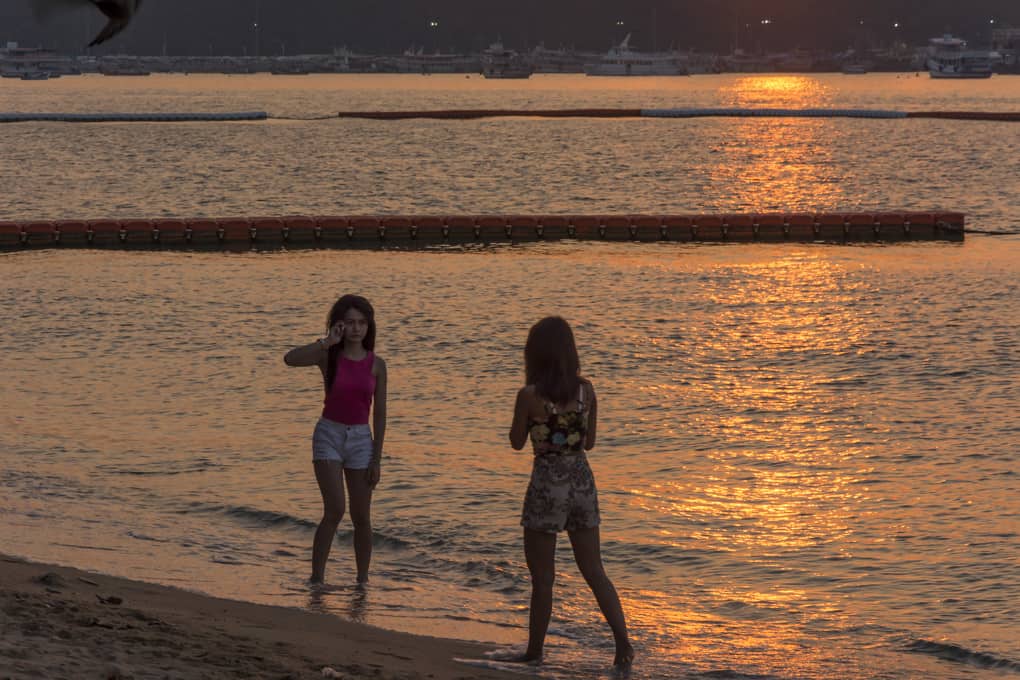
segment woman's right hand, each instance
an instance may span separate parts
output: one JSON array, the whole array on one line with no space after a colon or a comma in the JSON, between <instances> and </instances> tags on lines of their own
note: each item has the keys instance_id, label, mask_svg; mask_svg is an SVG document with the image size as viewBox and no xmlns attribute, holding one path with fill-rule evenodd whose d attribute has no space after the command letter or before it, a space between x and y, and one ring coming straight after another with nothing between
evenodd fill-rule
<instances>
[{"instance_id":1,"label":"woman's right hand","mask_svg":"<svg viewBox=\"0 0 1020 680\"><path fill-rule=\"evenodd\" d=\"M331 327L329 332L326 337L322 339L321 343L326 350L342 341L344 327L344 323L342 320L337 322Z\"/></svg>"}]
</instances>

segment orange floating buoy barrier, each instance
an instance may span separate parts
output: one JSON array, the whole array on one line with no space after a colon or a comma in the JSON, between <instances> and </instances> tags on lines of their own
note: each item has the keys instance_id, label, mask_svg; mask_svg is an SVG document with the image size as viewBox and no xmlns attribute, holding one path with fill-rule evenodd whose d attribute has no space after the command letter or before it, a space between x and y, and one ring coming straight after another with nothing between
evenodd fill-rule
<instances>
[{"instance_id":1,"label":"orange floating buoy barrier","mask_svg":"<svg viewBox=\"0 0 1020 680\"><path fill-rule=\"evenodd\" d=\"M17 248L23 245L24 233L22 223L18 222L0 222L0 250L9 250Z\"/></svg>"},{"instance_id":2,"label":"orange floating buoy barrier","mask_svg":"<svg viewBox=\"0 0 1020 680\"><path fill-rule=\"evenodd\" d=\"M663 221L662 216L639 214L630 216L630 225L631 239L637 241L647 242L663 240L663 233L662 229Z\"/></svg>"},{"instance_id":3,"label":"orange floating buoy barrier","mask_svg":"<svg viewBox=\"0 0 1020 680\"><path fill-rule=\"evenodd\" d=\"M88 245L91 237L91 233L88 223L82 220L59 220L54 223L56 232L55 239L61 246L68 247L82 247Z\"/></svg>"},{"instance_id":4,"label":"orange floating buoy barrier","mask_svg":"<svg viewBox=\"0 0 1020 680\"><path fill-rule=\"evenodd\" d=\"M667 215L662 217L662 234L665 241L689 242L695 239L693 218L685 215Z\"/></svg>"},{"instance_id":5,"label":"orange floating buoy barrier","mask_svg":"<svg viewBox=\"0 0 1020 680\"><path fill-rule=\"evenodd\" d=\"M722 217L722 238L731 241L753 241L755 237L755 216L744 214L737 214L735 215L727 215Z\"/></svg>"},{"instance_id":6,"label":"orange floating buoy barrier","mask_svg":"<svg viewBox=\"0 0 1020 680\"><path fill-rule=\"evenodd\" d=\"M707 240L711 241L726 240L729 231L725 227L725 221L721 216L707 215L700 215L693 218L692 231L694 240Z\"/></svg>"},{"instance_id":7,"label":"orange floating buoy barrier","mask_svg":"<svg viewBox=\"0 0 1020 680\"><path fill-rule=\"evenodd\" d=\"M326 216L317 218L316 217L317 237L320 244L326 246L344 246L351 240L348 234L350 226L349 218L341 216Z\"/></svg>"},{"instance_id":8,"label":"orange floating buoy barrier","mask_svg":"<svg viewBox=\"0 0 1020 680\"><path fill-rule=\"evenodd\" d=\"M154 243L160 247L171 248L183 248L187 246L188 242L189 231L187 222L183 220L173 219L158 219L153 221L153 235Z\"/></svg>"},{"instance_id":9,"label":"orange floating buoy barrier","mask_svg":"<svg viewBox=\"0 0 1020 680\"><path fill-rule=\"evenodd\" d=\"M538 237L544 240L558 240L568 238L572 238L571 227L571 221L568 216L558 215L543 215L536 217L538 224L536 228L536 233Z\"/></svg>"},{"instance_id":10,"label":"orange floating buoy barrier","mask_svg":"<svg viewBox=\"0 0 1020 680\"><path fill-rule=\"evenodd\" d=\"M500 215L478 215L473 218L475 222L474 237L476 240L487 241L513 240L515 233L506 216Z\"/></svg>"},{"instance_id":11,"label":"orange floating buoy barrier","mask_svg":"<svg viewBox=\"0 0 1020 680\"><path fill-rule=\"evenodd\" d=\"M216 220L210 219L194 219L188 221L186 235L187 243L191 246L199 248L218 248L221 241L220 236L220 225Z\"/></svg>"},{"instance_id":12,"label":"orange floating buoy barrier","mask_svg":"<svg viewBox=\"0 0 1020 680\"><path fill-rule=\"evenodd\" d=\"M155 237L153 224L151 220L143 220L133 219L131 220L126 220L121 223L120 235L121 241L126 247L143 248L150 247L154 241Z\"/></svg>"},{"instance_id":13,"label":"orange floating buoy barrier","mask_svg":"<svg viewBox=\"0 0 1020 680\"><path fill-rule=\"evenodd\" d=\"M787 233L790 240L797 241L809 241L817 239L816 224L815 219L813 215L800 213L798 214L790 214L786 216Z\"/></svg>"},{"instance_id":14,"label":"orange floating buoy barrier","mask_svg":"<svg viewBox=\"0 0 1020 680\"><path fill-rule=\"evenodd\" d=\"M172 219L115 219L0 222L0 249L67 247L195 249L225 249L230 250L368 246L519 242L566 239L653 242L725 242L893 242L909 240L963 240L965 231L965 215L957 212L887 212L778 213L705 215L666 214L602 215L485 214L436 216L390 215L247 217Z\"/></svg>"},{"instance_id":15,"label":"orange floating buoy barrier","mask_svg":"<svg viewBox=\"0 0 1020 680\"><path fill-rule=\"evenodd\" d=\"M282 230L284 243L288 246L299 247L307 247L314 246L318 238L319 228L318 224L314 218L303 216L292 216L283 218L284 225Z\"/></svg>"}]
</instances>

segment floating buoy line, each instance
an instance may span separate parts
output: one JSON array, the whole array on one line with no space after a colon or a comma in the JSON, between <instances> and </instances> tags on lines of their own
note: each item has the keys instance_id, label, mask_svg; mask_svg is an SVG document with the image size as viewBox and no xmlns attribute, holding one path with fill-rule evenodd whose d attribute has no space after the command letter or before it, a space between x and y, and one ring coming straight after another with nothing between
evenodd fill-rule
<instances>
[{"instance_id":1,"label":"floating buoy line","mask_svg":"<svg viewBox=\"0 0 1020 680\"><path fill-rule=\"evenodd\" d=\"M949 212L820 213L613 215L384 215L193 218L189 219L109 219L0 222L0 251L46 248L99 248L191 250L265 250L305 248L406 247L570 240L628 242L763 242L892 243L908 241L963 241L965 215Z\"/></svg>"},{"instance_id":2,"label":"floating buoy line","mask_svg":"<svg viewBox=\"0 0 1020 680\"><path fill-rule=\"evenodd\" d=\"M147 112L129 113L0 113L0 123L45 122L83 123L88 122L223 122L277 120L300 121L320 121L338 119L403 120L412 119L463 120L503 117L545 118L677 118L684 119L709 117L758 118L826 118L905 119L912 118L1004 122L1020 122L1020 112L1004 111L910 111L828 108L571 108L567 109L456 109L434 110L344 111L333 114L302 116L271 115L264 111L193 113Z\"/></svg>"}]
</instances>

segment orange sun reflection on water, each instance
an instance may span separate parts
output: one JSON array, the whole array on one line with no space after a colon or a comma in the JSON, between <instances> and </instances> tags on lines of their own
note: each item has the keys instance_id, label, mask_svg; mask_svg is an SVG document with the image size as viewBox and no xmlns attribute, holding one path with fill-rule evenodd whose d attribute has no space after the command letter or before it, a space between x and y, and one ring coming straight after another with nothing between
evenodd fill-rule
<instances>
[{"instance_id":1,"label":"orange sun reflection on water","mask_svg":"<svg viewBox=\"0 0 1020 680\"><path fill-rule=\"evenodd\" d=\"M721 434L726 440L743 442L739 449L712 453L717 459L714 478L706 481L686 509L697 516L706 512L732 525L722 538L709 532L694 537L723 550L749 550L759 556L836 541L848 532L848 522L839 509L856 503L857 493L851 490L854 480L833 472L831 461L857 454L856 447L833 444L845 413L856 409L849 396L833 396L832 362L802 361L804 355L837 357L862 343L868 334L866 323L852 305L833 305L831 300L842 298L848 302L864 293L845 281L838 266L823 251L801 251L776 260L738 265L746 285L715 290L715 331L702 339L707 356L729 356L731 365L716 367L716 380L687 387L699 402L714 404L701 415L701 425Z\"/></svg>"},{"instance_id":2,"label":"orange sun reflection on water","mask_svg":"<svg viewBox=\"0 0 1020 680\"><path fill-rule=\"evenodd\" d=\"M706 379L648 386L658 399L685 399L702 406L688 416L686 427L729 443L698 453L697 474L672 474L643 489L627 489L636 514L674 517L673 529L659 533L655 540L676 549L725 553L738 570L723 574L687 574L681 565L670 578L681 584L694 577L699 597L671 603L669 594L645 592L626 597L627 612L639 626L666 631L680 658L725 660L728 654L769 667L814 677L824 665L822 650L815 652L800 645L805 626L831 626L861 614L847 597L826 584L852 555L855 521L867 512L868 489L859 482L868 474L867 463L853 468L835 463L859 455L864 447L847 436L844 427L863 406L853 394L838 388L844 379L839 358L867 345L873 334L867 314L853 303L868 296L867 284L846 276L846 267L831 250L808 248L778 253L776 259L750 258L720 265L719 283L699 296L709 303L684 334L698 341L671 347L669 337L653 343L657 350L683 352ZM815 573L789 572L792 555L806 556ZM719 648L723 638L730 649Z\"/></svg>"},{"instance_id":3,"label":"orange sun reflection on water","mask_svg":"<svg viewBox=\"0 0 1020 680\"><path fill-rule=\"evenodd\" d=\"M722 101L728 101L730 106L743 107L812 108L824 106L831 100L831 89L812 77L797 75L754 75L738 79L730 86L721 91Z\"/></svg>"},{"instance_id":4,"label":"orange sun reflection on water","mask_svg":"<svg viewBox=\"0 0 1020 680\"><path fill-rule=\"evenodd\" d=\"M742 198L738 209L743 211L770 212L827 210L837 208L846 200L842 187L843 170L835 165L833 153L833 137L841 134L838 127L823 119L791 118L748 118L727 121L726 140L720 148L727 158L712 167L711 176L714 183L739 186L735 193ZM822 108L832 105L831 89L812 77L788 75L760 75L739 79L721 93L722 101L735 108Z\"/></svg>"},{"instance_id":5,"label":"orange sun reflection on water","mask_svg":"<svg viewBox=\"0 0 1020 680\"><path fill-rule=\"evenodd\" d=\"M767 667L780 676L797 677L826 677L827 666L819 659L825 655L803 642L802 623L822 616L831 623L836 619L845 624L849 617L844 611L826 611L824 607L811 606L802 591L786 589L763 592L719 589L710 593L715 604L709 611L700 603L676 603L665 593L655 590L636 591L622 602L629 621L659 631L667 649L641 649L643 653L669 655L704 672L718 672L723 669L730 673L753 672ZM853 659L843 659L842 669L847 677L860 677ZM784 612L797 608L799 616L792 617Z\"/></svg>"}]
</instances>

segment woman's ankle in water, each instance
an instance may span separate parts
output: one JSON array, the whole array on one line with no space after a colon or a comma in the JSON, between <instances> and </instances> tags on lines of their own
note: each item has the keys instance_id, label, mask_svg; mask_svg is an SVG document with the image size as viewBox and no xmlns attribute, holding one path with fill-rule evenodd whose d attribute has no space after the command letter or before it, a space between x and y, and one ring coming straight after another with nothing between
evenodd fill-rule
<instances>
[{"instance_id":1,"label":"woman's ankle in water","mask_svg":"<svg viewBox=\"0 0 1020 680\"><path fill-rule=\"evenodd\" d=\"M613 664L615 666L628 666L633 662L635 655L634 648L628 640L624 640L616 642L616 652Z\"/></svg>"}]
</instances>

